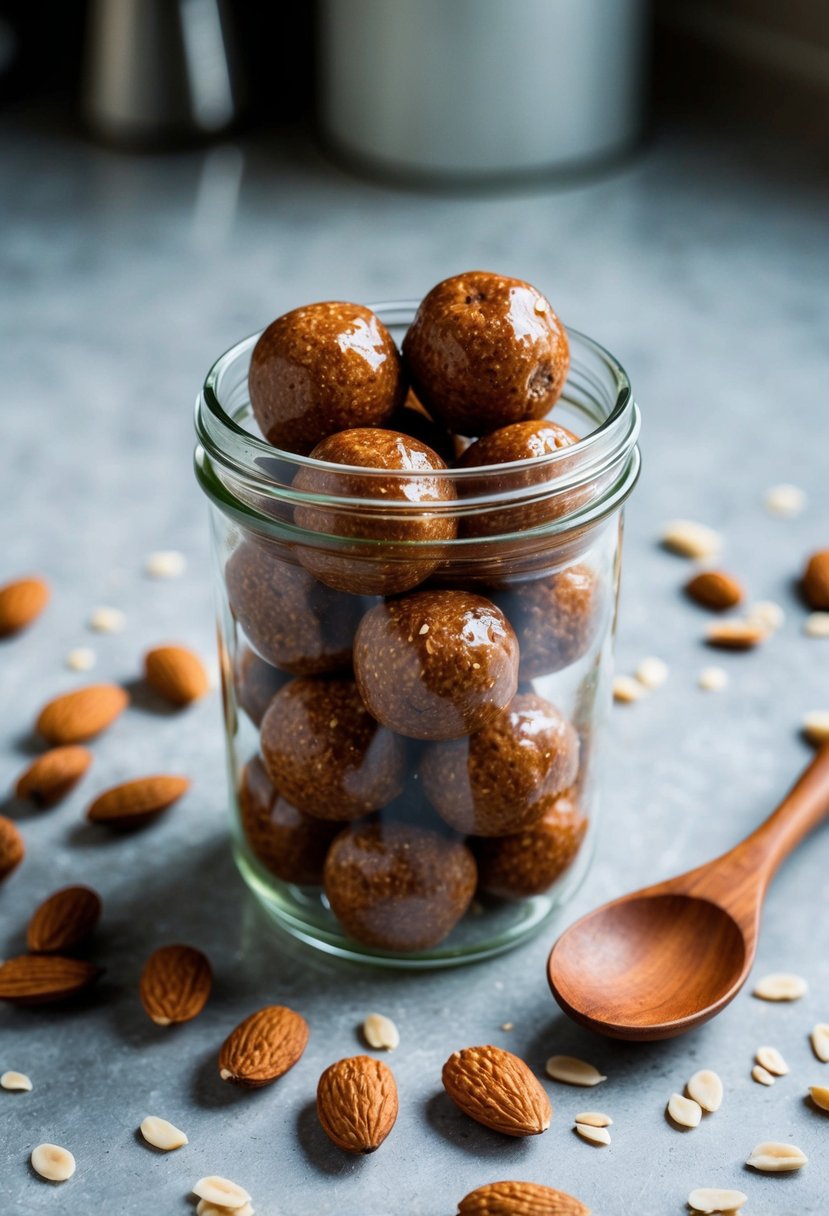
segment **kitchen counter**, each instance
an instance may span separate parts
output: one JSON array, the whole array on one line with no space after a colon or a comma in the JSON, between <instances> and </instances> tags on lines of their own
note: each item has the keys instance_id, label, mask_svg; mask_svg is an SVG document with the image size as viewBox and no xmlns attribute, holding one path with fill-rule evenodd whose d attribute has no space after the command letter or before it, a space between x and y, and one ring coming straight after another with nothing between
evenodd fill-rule
<instances>
[{"instance_id":1,"label":"kitchen counter","mask_svg":"<svg viewBox=\"0 0 829 1216\"><path fill-rule=\"evenodd\" d=\"M53 602L35 628L0 645L0 774L7 788L36 750L30 727L42 702L91 678L136 682L144 649L168 638L193 645L215 664L206 509L191 472L192 404L206 368L224 348L288 308L318 298L416 297L445 275L478 265L534 280L569 323L598 337L628 368L643 415L643 475L628 509L617 667L624 673L652 653L670 664L669 683L635 705L615 707L605 753L604 815L596 864L573 904L539 938L506 956L449 972L409 974L360 969L309 950L276 933L243 885L228 852L224 758L217 693L180 714L163 709L137 686L133 706L93 747L95 766L66 802L46 812L6 803L25 836L28 858L0 892L2 956L20 953L30 911L57 886L86 881L102 893L105 913L91 953L108 971L92 995L64 1009L0 1009L0 1068L28 1072L34 1092L0 1095L0 1210L4 1213L188 1213L190 1185L206 1173L226 1174L251 1190L258 1216L450 1216L465 1192L492 1179L521 1178L557 1186L582 1198L600 1216L673 1216L696 1185L739 1187L749 1195L745 1216L826 1216L828 1119L804 1101L810 1083L829 1084L829 1068L812 1057L807 1032L829 1016L829 830L820 829L782 869L768 898L755 975L789 969L809 979L809 995L794 1005L767 1005L744 991L716 1021L681 1040L633 1046L597 1039L566 1020L549 997L544 963L555 932L594 904L722 852L769 812L811 754L797 732L804 711L829 706L829 642L806 638L794 580L808 551L828 544L826 386L829 381L827 181L795 150L675 129L609 175L511 193L438 195L367 184L330 165L296 138L148 158L121 156L6 116L0 123L0 326L3 354L2 450L4 526L0 579L41 571L53 585ZM540 1074L548 1054L571 1053L593 1061L609 1079L591 1092L548 1082L555 1113L549 1133L527 1141L506 1140L466 1119L442 1093L440 1065L455 1048L490 1041L517 1052ZM315 1120L315 1082L331 1060L360 1051L359 1023L373 1009L394 1018L402 1041L390 1058L401 1094L399 1123L378 1154L355 1160L330 1145ZM657 547L661 526L672 517L699 519L725 534L724 566L787 612L784 628L755 654L713 653L700 641L710 618L680 594L689 564ZM301 1063L272 1087L245 1093L220 1082L214 1060L223 1037L243 1016L265 1003L288 1003L310 1021L310 1042ZM164 1031L148 1021L136 996L141 964L154 947L174 940L204 947L216 969L213 999L195 1023ZM164 819L138 835L115 839L86 825L82 812L93 794L117 781L157 770L191 775L193 790ZM714 1068L726 1084L723 1109L686 1134L667 1123L665 1102L700 1067ZM811 1160L797 1175L758 1176L742 1164L754 1144L767 1138L797 1143ZM28 1153L42 1140L69 1146L78 1161L76 1177L57 1189L31 1172ZM135 1130L149 1112L183 1127L190 1145L165 1157L146 1147ZM612 1147L594 1150L572 1132L572 1115L588 1106L613 1115ZM767 488L792 481L808 493L808 508L796 519L771 518L762 505ZM792 1071L768 1090L750 1080L755 1048L768 1043L781 1049ZM179 580L148 579L143 560L155 549L181 549L189 565ZM99 604L125 611L123 633L90 634L86 621ZM79 644L94 649L98 663L89 678L66 669L65 654ZM726 691L703 693L696 677L710 663L728 670Z\"/></svg>"}]
</instances>

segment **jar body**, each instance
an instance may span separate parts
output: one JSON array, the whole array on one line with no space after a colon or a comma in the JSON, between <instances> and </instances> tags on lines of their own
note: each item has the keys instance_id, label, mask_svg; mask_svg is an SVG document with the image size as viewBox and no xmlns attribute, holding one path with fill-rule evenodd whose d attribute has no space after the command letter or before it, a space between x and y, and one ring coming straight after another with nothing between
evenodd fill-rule
<instances>
[{"instance_id":1,"label":"jar body","mask_svg":"<svg viewBox=\"0 0 829 1216\"><path fill-rule=\"evenodd\" d=\"M237 426L234 460L224 460L207 399L199 401L197 474L211 501L234 851L243 877L281 925L296 936L333 953L404 966L443 966L495 953L526 937L572 894L587 871L598 828L598 764L610 690L623 504L637 474L635 405L627 401L626 437L587 446L539 477L528 466L474 469L457 479L458 498L439 508L453 529L407 535L408 516L350 505L347 473L331 495L296 492L313 459L293 458L247 439L246 350L243 343L214 368L213 392ZM580 371L575 343L573 369L554 418L583 436L618 411L618 385L598 348L585 346ZM376 310L398 339L410 313L401 307Z\"/></svg>"}]
</instances>

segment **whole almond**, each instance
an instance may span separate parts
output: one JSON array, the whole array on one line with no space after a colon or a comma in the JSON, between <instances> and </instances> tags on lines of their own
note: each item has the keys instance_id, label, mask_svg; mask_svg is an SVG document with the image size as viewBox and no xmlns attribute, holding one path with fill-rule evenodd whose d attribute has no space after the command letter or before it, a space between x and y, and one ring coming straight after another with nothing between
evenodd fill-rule
<instances>
[{"instance_id":1,"label":"whole almond","mask_svg":"<svg viewBox=\"0 0 829 1216\"><path fill-rule=\"evenodd\" d=\"M25 856L25 845L22 837L16 825L8 818L0 816L0 882L8 877L17 867Z\"/></svg>"},{"instance_id":2,"label":"whole almond","mask_svg":"<svg viewBox=\"0 0 829 1216\"><path fill-rule=\"evenodd\" d=\"M808 559L802 578L802 589L804 597L811 608L820 611L829 610L829 549L814 552Z\"/></svg>"},{"instance_id":3,"label":"whole almond","mask_svg":"<svg viewBox=\"0 0 829 1216\"><path fill-rule=\"evenodd\" d=\"M294 1066L303 1054L308 1038L308 1024L302 1016L286 1006L268 1006L247 1017L231 1033L222 1046L217 1060L221 1078L249 1087L258 1087L271 1083Z\"/></svg>"},{"instance_id":4,"label":"whole almond","mask_svg":"<svg viewBox=\"0 0 829 1216\"><path fill-rule=\"evenodd\" d=\"M196 1017L204 1008L212 989L212 969L206 956L196 948L186 945L174 944L157 949L146 962L141 975L139 989L140 998L145 1010L152 1021L161 1026L186 1022Z\"/></svg>"},{"instance_id":5,"label":"whole almond","mask_svg":"<svg viewBox=\"0 0 829 1216\"><path fill-rule=\"evenodd\" d=\"M54 955L23 955L8 960L0 966L0 1000L23 1005L35 1005L61 1001L76 995L97 981L103 973L103 969L85 961Z\"/></svg>"},{"instance_id":6,"label":"whole almond","mask_svg":"<svg viewBox=\"0 0 829 1216\"><path fill-rule=\"evenodd\" d=\"M398 1112L398 1093L393 1073L383 1061L363 1055L341 1059L327 1068L319 1080L317 1092L317 1113L324 1131L334 1144L348 1152L362 1154L374 1152L386 1138L394 1125Z\"/></svg>"},{"instance_id":7,"label":"whole almond","mask_svg":"<svg viewBox=\"0 0 829 1216\"><path fill-rule=\"evenodd\" d=\"M685 590L689 597L702 606L717 611L722 611L736 606L744 599L744 591L738 581L727 573L722 571L706 570L693 577L685 586Z\"/></svg>"},{"instance_id":8,"label":"whole almond","mask_svg":"<svg viewBox=\"0 0 829 1216\"><path fill-rule=\"evenodd\" d=\"M126 707L129 702L128 694L119 686L111 684L99 684L88 686L58 697L47 703L40 712L36 721L36 730L48 743L58 745L82 742L97 735L110 726Z\"/></svg>"},{"instance_id":9,"label":"whole almond","mask_svg":"<svg viewBox=\"0 0 829 1216\"><path fill-rule=\"evenodd\" d=\"M188 778L174 775L155 775L131 780L109 789L97 797L88 808L87 817L91 822L104 823L114 828L131 828L147 822L168 808L186 792L190 785Z\"/></svg>"},{"instance_id":10,"label":"whole almond","mask_svg":"<svg viewBox=\"0 0 829 1216\"><path fill-rule=\"evenodd\" d=\"M40 755L18 778L15 791L19 798L29 799L43 807L51 806L66 796L84 774L92 762L92 754L85 748L76 744L54 748Z\"/></svg>"},{"instance_id":11,"label":"whole almond","mask_svg":"<svg viewBox=\"0 0 829 1216\"><path fill-rule=\"evenodd\" d=\"M459 1203L457 1216L591 1216L591 1210L569 1194L530 1182L503 1181L487 1184L466 1195Z\"/></svg>"},{"instance_id":12,"label":"whole almond","mask_svg":"<svg viewBox=\"0 0 829 1216\"><path fill-rule=\"evenodd\" d=\"M209 691L209 678L201 660L193 651L181 646L168 645L153 648L145 655L145 673L148 684L161 696L176 706L184 706L204 696Z\"/></svg>"},{"instance_id":13,"label":"whole almond","mask_svg":"<svg viewBox=\"0 0 829 1216\"><path fill-rule=\"evenodd\" d=\"M93 931L100 917L102 907L100 898L96 892L87 886L75 885L58 890L46 899L33 914L27 929L27 949L33 953L59 953L70 950L86 939Z\"/></svg>"},{"instance_id":14,"label":"whole almond","mask_svg":"<svg viewBox=\"0 0 829 1216\"><path fill-rule=\"evenodd\" d=\"M507 1135L519 1137L540 1134L548 1128L552 1117L552 1108L546 1093L528 1066L515 1055L495 1046L486 1045L466 1048L452 1054L443 1067L442 1078L447 1094L467 1115L486 1126Z\"/></svg>"},{"instance_id":15,"label":"whole almond","mask_svg":"<svg viewBox=\"0 0 829 1216\"><path fill-rule=\"evenodd\" d=\"M29 626L42 612L50 597L49 586L39 577L30 577L13 581L0 587L0 636L6 636Z\"/></svg>"}]
</instances>

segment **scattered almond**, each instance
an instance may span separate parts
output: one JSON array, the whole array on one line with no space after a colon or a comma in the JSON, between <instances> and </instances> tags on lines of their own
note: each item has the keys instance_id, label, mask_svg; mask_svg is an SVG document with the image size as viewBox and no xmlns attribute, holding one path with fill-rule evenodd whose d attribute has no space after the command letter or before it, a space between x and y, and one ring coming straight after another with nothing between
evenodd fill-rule
<instances>
[{"instance_id":1,"label":"scattered almond","mask_svg":"<svg viewBox=\"0 0 829 1216\"><path fill-rule=\"evenodd\" d=\"M100 917L102 907L100 898L95 891L85 885L75 885L58 890L46 899L37 909L30 920L27 931L27 948L32 953L59 953L70 950L86 939L93 931Z\"/></svg>"},{"instance_id":2,"label":"scattered almond","mask_svg":"<svg viewBox=\"0 0 829 1216\"><path fill-rule=\"evenodd\" d=\"M86 671L91 669L95 666L96 660L95 652L91 649L86 647L77 647L72 649L67 653L65 662L67 667L71 670L76 671Z\"/></svg>"},{"instance_id":3,"label":"scattered almond","mask_svg":"<svg viewBox=\"0 0 829 1216\"><path fill-rule=\"evenodd\" d=\"M187 791L190 785L189 778L173 775L155 775L135 779L110 788L96 798L88 808L87 817L91 822L104 823L114 828L131 828L145 823L167 809Z\"/></svg>"},{"instance_id":4,"label":"scattered almond","mask_svg":"<svg viewBox=\"0 0 829 1216\"><path fill-rule=\"evenodd\" d=\"M611 1142L611 1138L609 1133L605 1127L598 1127L594 1125L576 1123L575 1124L575 1130L581 1137L587 1141L597 1145L609 1146Z\"/></svg>"},{"instance_id":5,"label":"scattered almond","mask_svg":"<svg viewBox=\"0 0 829 1216\"><path fill-rule=\"evenodd\" d=\"M0 883L6 878L18 867L25 855L25 845L22 837L15 823L4 816L0 816Z\"/></svg>"},{"instance_id":6,"label":"scattered almond","mask_svg":"<svg viewBox=\"0 0 829 1216\"><path fill-rule=\"evenodd\" d=\"M811 1086L809 1091L813 1102L823 1111L829 1111L829 1087L820 1085Z\"/></svg>"},{"instance_id":7,"label":"scattered almond","mask_svg":"<svg viewBox=\"0 0 829 1216\"><path fill-rule=\"evenodd\" d=\"M610 1117L603 1113L599 1112L583 1112L576 1115L574 1121L575 1123L595 1127L607 1127L612 1125L613 1121Z\"/></svg>"},{"instance_id":8,"label":"scattered almond","mask_svg":"<svg viewBox=\"0 0 829 1216\"><path fill-rule=\"evenodd\" d=\"M680 1094L673 1093L668 1103L667 1112L674 1123L686 1128L694 1128L698 1126L701 1120L702 1108L695 1100L687 1098Z\"/></svg>"},{"instance_id":9,"label":"scattered almond","mask_svg":"<svg viewBox=\"0 0 829 1216\"><path fill-rule=\"evenodd\" d=\"M829 741L829 710L820 710L807 713L802 720L802 730L804 735L809 742L817 746Z\"/></svg>"},{"instance_id":10,"label":"scattered almond","mask_svg":"<svg viewBox=\"0 0 829 1216\"><path fill-rule=\"evenodd\" d=\"M398 1095L394 1076L386 1064L376 1058L360 1055L335 1062L322 1073L317 1090L317 1113L324 1131L331 1141L344 1151L361 1154L373 1153L384 1141L394 1126L398 1112Z\"/></svg>"},{"instance_id":11,"label":"scattered almond","mask_svg":"<svg viewBox=\"0 0 829 1216\"><path fill-rule=\"evenodd\" d=\"M34 1005L61 1001L76 995L96 982L103 973L102 969L85 961L56 955L25 955L7 960L0 965L0 1000L23 1005Z\"/></svg>"},{"instance_id":12,"label":"scattered almond","mask_svg":"<svg viewBox=\"0 0 829 1216\"><path fill-rule=\"evenodd\" d=\"M44 609L50 597L49 586L39 577L30 577L9 582L0 588L0 637L8 636L31 625Z\"/></svg>"},{"instance_id":13,"label":"scattered almond","mask_svg":"<svg viewBox=\"0 0 829 1216\"><path fill-rule=\"evenodd\" d=\"M728 1216L732 1213L736 1213L747 1201L747 1196L740 1191L715 1188L698 1188L691 1192L688 1198L688 1205L692 1210L705 1216L719 1215Z\"/></svg>"},{"instance_id":14,"label":"scattered almond","mask_svg":"<svg viewBox=\"0 0 829 1216\"><path fill-rule=\"evenodd\" d=\"M809 614L804 621L803 630L806 635L813 638L829 638L829 612L823 611L816 611Z\"/></svg>"},{"instance_id":15,"label":"scattered almond","mask_svg":"<svg viewBox=\"0 0 829 1216\"><path fill-rule=\"evenodd\" d=\"M770 632L774 632L782 628L785 622L785 613L782 607L773 601L758 601L750 606L746 613L746 618L752 623L758 624Z\"/></svg>"},{"instance_id":16,"label":"scattered almond","mask_svg":"<svg viewBox=\"0 0 829 1216\"><path fill-rule=\"evenodd\" d=\"M183 553L173 550L164 550L150 553L145 561L145 571L148 576L155 578L172 578L180 576L186 568L186 558Z\"/></svg>"},{"instance_id":17,"label":"scattered almond","mask_svg":"<svg viewBox=\"0 0 829 1216\"><path fill-rule=\"evenodd\" d=\"M810 1036L811 1045L815 1055L820 1062L829 1062L829 1024L825 1023L819 1023L814 1026Z\"/></svg>"},{"instance_id":18,"label":"scattered almond","mask_svg":"<svg viewBox=\"0 0 829 1216\"><path fill-rule=\"evenodd\" d=\"M686 594L698 604L714 611L722 611L737 606L744 598L743 588L734 577L723 571L705 570L692 577L685 587Z\"/></svg>"},{"instance_id":19,"label":"scattered almond","mask_svg":"<svg viewBox=\"0 0 829 1216\"><path fill-rule=\"evenodd\" d=\"M573 1197L560 1191L531 1182L501 1181L487 1184L466 1195L459 1203L457 1216L590 1216L590 1209Z\"/></svg>"},{"instance_id":20,"label":"scattered almond","mask_svg":"<svg viewBox=\"0 0 829 1216\"><path fill-rule=\"evenodd\" d=\"M36 1173L48 1181L61 1182L68 1180L75 1173L76 1167L75 1158L69 1150L53 1144L45 1143L36 1147L31 1154L31 1164Z\"/></svg>"},{"instance_id":21,"label":"scattered almond","mask_svg":"<svg viewBox=\"0 0 829 1216\"><path fill-rule=\"evenodd\" d=\"M755 1058L757 1063L762 1067L775 1076L780 1076L787 1075L790 1071L789 1067L783 1058L781 1054L776 1048L768 1046L763 1046L757 1050Z\"/></svg>"},{"instance_id":22,"label":"scattered almond","mask_svg":"<svg viewBox=\"0 0 829 1216\"><path fill-rule=\"evenodd\" d=\"M140 1130L144 1140L152 1146L166 1152L177 1149L189 1143L187 1135L165 1119L155 1116L147 1116L140 1125Z\"/></svg>"},{"instance_id":23,"label":"scattered almond","mask_svg":"<svg viewBox=\"0 0 829 1216\"><path fill-rule=\"evenodd\" d=\"M104 606L95 609L91 614L89 620L89 626L93 631L103 633L115 633L122 632L126 625L126 616L120 609Z\"/></svg>"},{"instance_id":24,"label":"scattered almond","mask_svg":"<svg viewBox=\"0 0 829 1216\"><path fill-rule=\"evenodd\" d=\"M393 1050L399 1046L400 1038L398 1029L391 1019L381 1014L371 1013L365 1018L362 1029L364 1037L368 1046L374 1049Z\"/></svg>"},{"instance_id":25,"label":"scattered almond","mask_svg":"<svg viewBox=\"0 0 829 1216\"><path fill-rule=\"evenodd\" d=\"M0 1078L0 1087L5 1090L14 1091L31 1091L33 1087L30 1078L25 1074L13 1070L4 1072Z\"/></svg>"},{"instance_id":26,"label":"scattered almond","mask_svg":"<svg viewBox=\"0 0 829 1216\"><path fill-rule=\"evenodd\" d=\"M97 735L110 726L126 707L129 701L127 693L120 687L110 684L99 684L85 687L58 697L47 703L40 712L36 721L36 730L48 743L58 745L82 742Z\"/></svg>"},{"instance_id":27,"label":"scattered almond","mask_svg":"<svg viewBox=\"0 0 829 1216\"><path fill-rule=\"evenodd\" d=\"M498 1047L486 1045L466 1048L453 1053L443 1066L442 1078L447 1094L463 1112L476 1121L506 1135L520 1137L540 1134L549 1127L552 1117L552 1108L546 1093L528 1066L516 1056Z\"/></svg>"},{"instance_id":28,"label":"scattered almond","mask_svg":"<svg viewBox=\"0 0 829 1216\"><path fill-rule=\"evenodd\" d=\"M15 791L19 798L29 799L44 807L53 805L67 795L85 773L92 762L92 754L85 748L78 745L69 745L51 749L36 758L18 778Z\"/></svg>"},{"instance_id":29,"label":"scattered almond","mask_svg":"<svg viewBox=\"0 0 829 1216\"><path fill-rule=\"evenodd\" d=\"M192 1192L199 1198L214 1205L229 1211L237 1211L250 1202L251 1196L239 1185L229 1180L219 1176L208 1176L199 1180L192 1188Z\"/></svg>"},{"instance_id":30,"label":"scattered almond","mask_svg":"<svg viewBox=\"0 0 829 1216\"><path fill-rule=\"evenodd\" d=\"M720 691L728 685L729 679L728 674L723 668L715 666L710 666L703 669L700 673L698 679L698 686L706 691Z\"/></svg>"},{"instance_id":31,"label":"scattered almond","mask_svg":"<svg viewBox=\"0 0 829 1216\"><path fill-rule=\"evenodd\" d=\"M810 608L821 611L829 610L829 549L814 552L808 559L802 578L802 588L803 594Z\"/></svg>"},{"instance_id":32,"label":"scattered almond","mask_svg":"<svg viewBox=\"0 0 829 1216\"><path fill-rule=\"evenodd\" d=\"M268 1006L247 1017L231 1033L223 1044L218 1057L218 1063L221 1079L250 1087L258 1087L271 1083L295 1065L304 1052L308 1038L308 1024L302 1016L286 1006Z\"/></svg>"},{"instance_id":33,"label":"scattered almond","mask_svg":"<svg viewBox=\"0 0 829 1216\"><path fill-rule=\"evenodd\" d=\"M746 1164L762 1172L787 1172L796 1170L807 1164L808 1159L802 1151L796 1146L784 1143L772 1142L763 1142L756 1146L747 1159Z\"/></svg>"},{"instance_id":34,"label":"scattered almond","mask_svg":"<svg viewBox=\"0 0 829 1216\"><path fill-rule=\"evenodd\" d=\"M767 630L758 623L747 620L734 619L717 622L709 626L704 639L708 645L720 648L741 650L750 649L765 641L769 635Z\"/></svg>"},{"instance_id":35,"label":"scattered almond","mask_svg":"<svg viewBox=\"0 0 829 1216\"><path fill-rule=\"evenodd\" d=\"M759 979L753 988L753 995L761 999L772 1001L791 1001L796 1000L804 996L808 989L806 981L797 975L786 973L773 973Z\"/></svg>"},{"instance_id":36,"label":"scattered almond","mask_svg":"<svg viewBox=\"0 0 829 1216\"><path fill-rule=\"evenodd\" d=\"M806 504L806 496L803 490L793 484L783 483L770 488L765 495L764 502L769 513L784 518L793 517L801 513Z\"/></svg>"},{"instance_id":37,"label":"scattered almond","mask_svg":"<svg viewBox=\"0 0 829 1216\"><path fill-rule=\"evenodd\" d=\"M209 690L209 679L201 659L192 651L182 646L169 645L153 648L145 655L145 674L148 684L162 697L177 706L184 706L204 696Z\"/></svg>"},{"instance_id":38,"label":"scattered almond","mask_svg":"<svg viewBox=\"0 0 829 1216\"><path fill-rule=\"evenodd\" d=\"M165 1026L190 1021L202 1011L209 997L212 986L212 969L206 956L196 948L186 945L174 944L157 949L146 962L140 978L139 993L142 1004L149 1017L158 1025Z\"/></svg>"},{"instance_id":39,"label":"scattered almond","mask_svg":"<svg viewBox=\"0 0 829 1216\"><path fill-rule=\"evenodd\" d=\"M664 528L661 537L661 544L668 550L681 556L697 559L711 558L717 555L722 547L722 536L711 528L693 521L683 520L674 520Z\"/></svg>"},{"instance_id":40,"label":"scattered almond","mask_svg":"<svg viewBox=\"0 0 829 1216\"><path fill-rule=\"evenodd\" d=\"M557 1081L576 1086L592 1087L608 1079L591 1064L577 1058L561 1055L555 1055L548 1058L545 1065L545 1070L548 1076Z\"/></svg>"},{"instance_id":41,"label":"scattered almond","mask_svg":"<svg viewBox=\"0 0 829 1216\"><path fill-rule=\"evenodd\" d=\"M714 1113L720 1109L723 1098L723 1086L720 1077L713 1070L700 1070L691 1077L686 1086L687 1096L694 1101L705 1111L709 1113Z\"/></svg>"},{"instance_id":42,"label":"scattered almond","mask_svg":"<svg viewBox=\"0 0 829 1216\"><path fill-rule=\"evenodd\" d=\"M636 678L626 675L618 675L613 678L612 689L613 700L622 703L632 703L640 699L645 693L645 688Z\"/></svg>"},{"instance_id":43,"label":"scattered almond","mask_svg":"<svg viewBox=\"0 0 829 1216\"><path fill-rule=\"evenodd\" d=\"M636 680L644 687L649 690L654 690L663 686L669 677L669 668L663 660L653 655L642 660L636 670L635 675Z\"/></svg>"},{"instance_id":44,"label":"scattered almond","mask_svg":"<svg viewBox=\"0 0 829 1216\"><path fill-rule=\"evenodd\" d=\"M225 1206L216 1205L204 1199L200 1199L196 1208L196 1216L227 1216L231 1213L235 1216L254 1216L254 1209L249 1202L244 1203L241 1208L234 1209L230 1209Z\"/></svg>"},{"instance_id":45,"label":"scattered almond","mask_svg":"<svg viewBox=\"0 0 829 1216\"><path fill-rule=\"evenodd\" d=\"M756 1082L765 1086L770 1087L775 1084L775 1077L766 1068L759 1064L755 1064L752 1069L751 1073L752 1079Z\"/></svg>"}]
</instances>

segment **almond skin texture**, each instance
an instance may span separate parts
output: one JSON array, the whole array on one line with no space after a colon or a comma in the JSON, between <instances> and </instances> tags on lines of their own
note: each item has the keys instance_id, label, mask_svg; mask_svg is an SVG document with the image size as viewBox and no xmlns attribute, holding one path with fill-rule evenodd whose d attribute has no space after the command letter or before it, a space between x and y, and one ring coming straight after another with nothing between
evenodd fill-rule
<instances>
[{"instance_id":1,"label":"almond skin texture","mask_svg":"<svg viewBox=\"0 0 829 1216\"><path fill-rule=\"evenodd\" d=\"M295 1065L303 1053L308 1039L308 1024L301 1015L284 1006L268 1006L249 1016L234 1029L223 1044L218 1057L218 1066L222 1079L250 1087L259 1087L271 1083Z\"/></svg>"},{"instance_id":2,"label":"almond skin texture","mask_svg":"<svg viewBox=\"0 0 829 1216\"><path fill-rule=\"evenodd\" d=\"M203 697L209 690L209 679L201 659L192 651L177 644L153 648L145 655L145 673L148 684L161 696L176 706L184 706Z\"/></svg>"},{"instance_id":3,"label":"almond skin texture","mask_svg":"<svg viewBox=\"0 0 829 1216\"><path fill-rule=\"evenodd\" d=\"M71 950L87 938L93 931L100 917L102 907L100 898L94 890L81 884L58 890L46 899L33 914L27 929L27 948L32 953L60 953Z\"/></svg>"},{"instance_id":4,"label":"almond skin texture","mask_svg":"<svg viewBox=\"0 0 829 1216\"><path fill-rule=\"evenodd\" d=\"M81 960L53 955L23 955L6 961L0 967L0 1000L23 1005L33 1005L57 1002L73 997L96 982L103 973L103 969Z\"/></svg>"},{"instance_id":5,"label":"almond skin texture","mask_svg":"<svg viewBox=\"0 0 829 1216\"><path fill-rule=\"evenodd\" d=\"M458 1216L590 1216L590 1209L572 1196L557 1190L529 1182L503 1181L489 1184L476 1189L461 1200L458 1206Z\"/></svg>"},{"instance_id":6,"label":"almond skin texture","mask_svg":"<svg viewBox=\"0 0 829 1216\"><path fill-rule=\"evenodd\" d=\"M92 761L92 754L85 748L76 744L54 748L37 757L18 779L15 790L17 797L30 800L43 807L54 805L67 795L88 769Z\"/></svg>"},{"instance_id":7,"label":"almond skin texture","mask_svg":"<svg viewBox=\"0 0 829 1216\"><path fill-rule=\"evenodd\" d=\"M719 571L703 571L691 579L685 586L686 594L701 606L716 611L723 611L738 605L744 597L743 589L737 580L725 572Z\"/></svg>"},{"instance_id":8,"label":"almond skin texture","mask_svg":"<svg viewBox=\"0 0 829 1216\"><path fill-rule=\"evenodd\" d=\"M347 1152L361 1154L373 1153L386 1138L394 1125L398 1112L398 1094L393 1074L387 1065L379 1060L362 1054L335 1062L322 1073L317 1090L317 1113L324 1131L335 1145Z\"/></svg>"},{"instance_id":9,"label":"almond skin texture","mask_svg":"<svg viewBox=\"0 0 829 1216\"><path fill-rule=\"evenodd\" d=\"M36 730L49 744L60 745L82 742L97 735L110 726L123 711L129 702L128 694L118 686L110 684L99 684L85 687L58 697L47 703L40 712L36 721Z\"/></svg>"},{"instance_id":10,"label":"almond skin texture","mask_svg":"<svg viewBox=\"0 0 829 1216\"><path fill-rule=\"evenodd\" d=\"M12 873L22 861L25 855L25 847L23 839L16 825L6 817L0 816L0 881L2 881Z\"/></svg>"},{"instance_id":11,"label":"almond skin texture","mask_svg":"<svg viewBox=\"0 0 829 1216\"><path fill-rule=\"evenodd\" d=\"M494 1045L467 1048L452 1054L443 1067L442 1078L447 1094L467 1115L486 1126L503 1134L518 1137L541 1134L549 1127L552 1117L552 1108L546 1093L528 1066L514 1055Z\"/></svg>"},{"instance_id":12,"label":"almond skin texture","mask_svg":"<svg viewBox=\"0 0 829 1216\"><path fill-rule=\"evenodd\" d=\"M201 951L186 945L175 944L159 948L148 958L141 975L139 990L140 998L146 1012L154 1023L163 1026L190 1021L202 1011L209 997L212 986L212 970L208 959Z\"/></svg>"},{"instance_id":13,"label":"almond skin texture","mask_svg":"<svg viewBox=\"0 0 829 1216\"><path fill-rule=\"evenodd\" d=\"M811 608L820 611L829 610L829 549L812 553L807 562L802 579L802 589L804 597Z\"/></svg>"},{"instance_id":14,"label":"almond skin texture","mask_svg":"<svg viewBox=\"0 0 829 1216\"><path fill-rule=\"evenodd\" d=\"M15 580L0 587L0 638L17 632L33 623L45 607L50 597L50 590L44 581L36 577Z\"/></svg>"},{"instance_id":15,"label":"almond skin texture","mask_svg":"<svg viewBox=\"0 0 829 1216\"><path fill-rule=\"evenodd\" d=\"M190 784L188 778L172 775L156 775L135 779L111 788L98 796L88 808L87 817L91 822L104 823L113 828L131 828L144 824L168 808L186 792Z\"/></svg>"}]
</instances>

